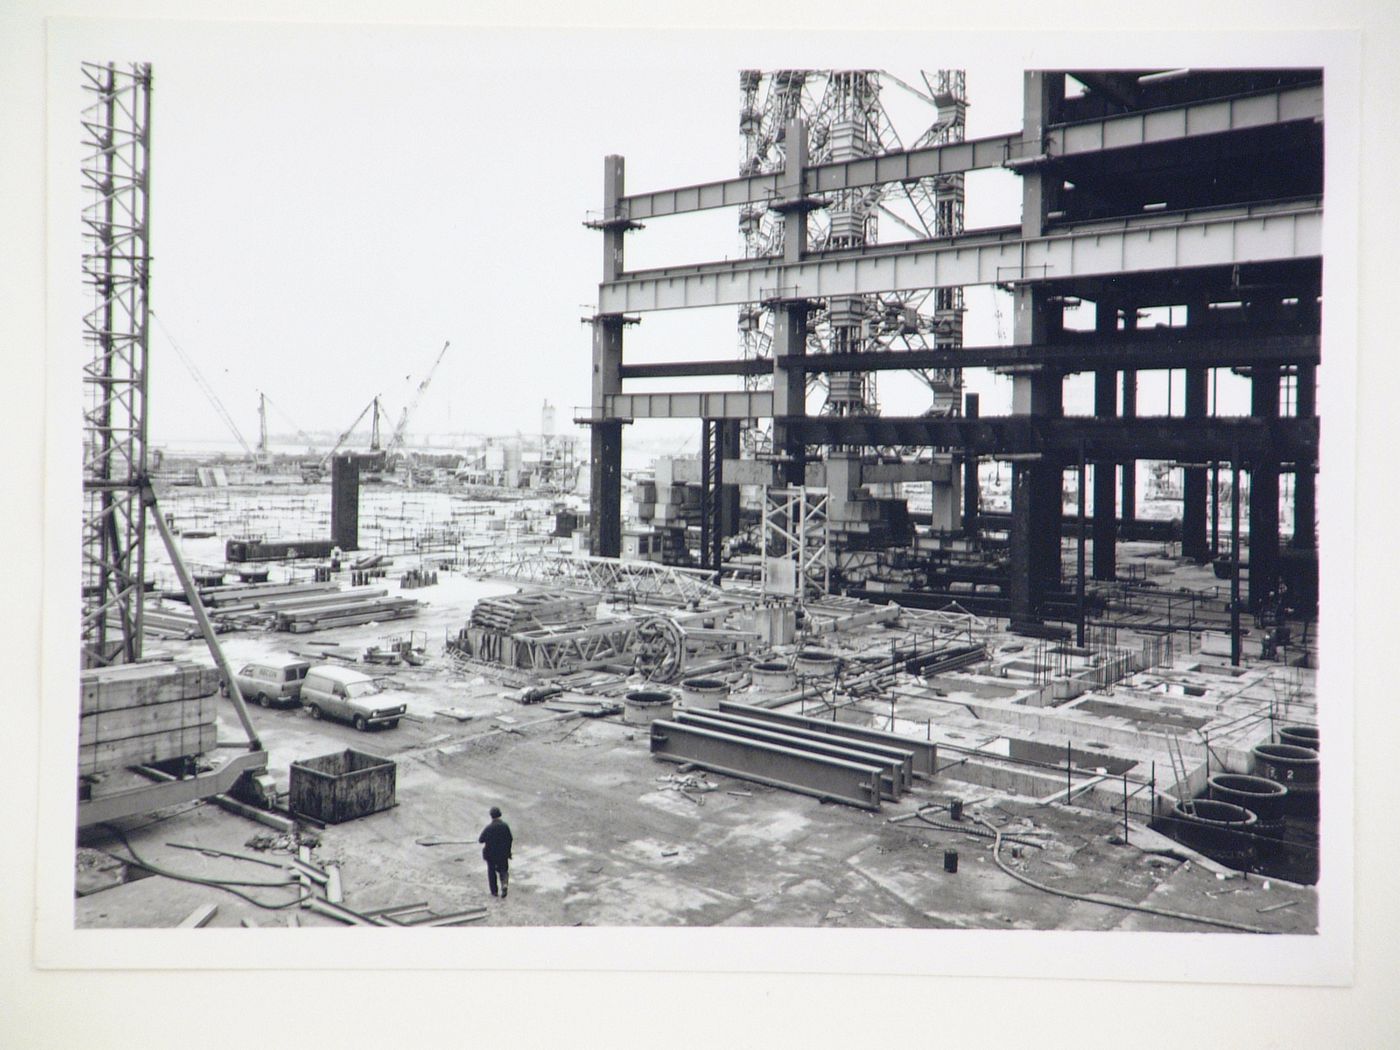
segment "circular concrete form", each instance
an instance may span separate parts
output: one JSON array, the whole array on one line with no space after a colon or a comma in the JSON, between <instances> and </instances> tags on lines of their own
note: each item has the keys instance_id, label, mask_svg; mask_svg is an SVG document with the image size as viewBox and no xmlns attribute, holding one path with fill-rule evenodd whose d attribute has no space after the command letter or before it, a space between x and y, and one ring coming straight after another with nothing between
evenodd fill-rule
<instances>
[{"instance_id":1,"label":"circular concrete form","mask_svg":"<svg viewBox=\"0 0 1400 1050\"><path fill-rule=\"evenodd\" d=\"M794 662L795 670L800 674L816 677L829 677L834 676L839 665L839 659L835 654L822 650L808 649L799 651Z\"/></svg>"},{"instance_id":2,"label":"circular concrete form","mask_svg":"<svg viewBox=\"0 0 1400 1050\"><path fill-rule=\"evenodd\" d=\"M1257 830L1259 834L1281 839L1285 829L1285 813L1288 790L1285 786L1269 779L1241 774L1217 774L1208 780L1210 800L1229 803L1254 813L1257 818Z\"/></svg>"},{"instance_id":3,"label":"circular concrete form","mask_svg":"<svg viewBox=\"0 0 1400 1050\"><path fill-rule=\"evenodd\" d=\"M671 692L663 690L634 690L624 695L624 721L630 724L647 725L655 721L669 718L672 713L675 699Z\"/></svg>"},{"instance_id":4,"label":"circular concrete form","mask_svg":"<svg viewBox=\"0 0 1400 1050\"><path fill-rule=\"evenodd\" d=\"M1319 742L1319 730L1317 726L1301 725L1282 726L1278 731L1279 741L1283 744L1309 748L1315 751L1320 751Z\"/></svg>"},{"instance_id":5,"label":"circular concrete form","mask_svg":"<svg viewBox=\"0 0 1400 1050\"><path fill-rule=\"evenodd\" d=\"M753 664L751 671L754 686L762 691L780 692L792 689L795 683L794 675L791 667L784 661L767 661Z\"/></svg>"},{"instance_id":6,"label":"circular concrete form","mask_svg":"<svg viewBox=\"0 0 1400 1050\"><path fill-rule=\"evenodd\" d=\"M1246 866L1253 860L1255 853L1253 834L1257 833L1257 818L1254 813L1240 806L1225 802L1210 800L1194 800L1186 802L1178 802L1173 806L1174 836L1185 845L1231 866Z\"/></svg>"},{"instance_id":7,"label":"circular concrete form","mask_svg":"<svg viewBox=\"0 0 1400 1050\"><path fill-rule=\"evenodd\" d=\"M684 680L680 683L682 706L701 709L718 709L720 702L729 695L729 685L723 679L704 677L697 677Z\"/></svg>"},{"instance_id":8,"label":"circular concrete form","mask_svg":"<svg viewBox=\"0 0 1400 1050\"><path fill-rule=\"evenodd\" d=\"M1265 744L1256 745L1252 751L1255 775L1282 783L1291 790L1296 786L1314 786L1319 778L1319 754L1315 749L1291 744Z\"/></svg>"}]
</instances>

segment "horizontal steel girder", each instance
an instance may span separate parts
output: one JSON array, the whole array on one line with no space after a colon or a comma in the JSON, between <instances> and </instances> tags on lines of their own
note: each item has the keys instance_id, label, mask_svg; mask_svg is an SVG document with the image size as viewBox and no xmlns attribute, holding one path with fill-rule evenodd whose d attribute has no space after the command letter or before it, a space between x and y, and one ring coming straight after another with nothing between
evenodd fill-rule
<instances>
[{"instance_id":1,"label":"horizontal steel girder","mask_svg":"<svg viewBox=\"0 0 1400 1050\"><path fill-rule=\"evenodd\" d=\"M719 711L823 733L838 737L907 750L913 753L914 773L929 776L935 771L937 745L898 734L796 714L775 711L728 701L721 701Z\"/></svg>"},{"instance_id":2,"label":"horizontal steel girder","mask_svg":"<svg viewBox=\"0 0 1400 1050\"><path fill-rule=\"evenodd\" d=\"M1000 167L1044 155L1053 158L1108 149L1123 148L1304 120L1322 119L1322 85L1310 85L1078 122L1048 129L1043 143L1024 140L1020 134L1002 135L807 167L803 177L803 196ZM624 196L617 218L638 221L716 208L767 203L778 199L781 174L771 173Z\"/></svg>"},{"instance_id":3,"label":"horizontal steel girder","mask_svg":"<svg viewBox=\"0 0 1400 1050\"><path fill-rule=\"evenodd\" d=\"M1322 206L1317 198L1304 200L1173 213L1156 213L1074 226L1040 238L1022 239L1020 227L1002 227L953 237L816 253L793 265L774 258L747 259L631 272L599 286L599 313L616 314L770 301L855 296L905 290L1054 280L1321 257Z\"/></svg>"},{"instance_id":4,"label":"horizontal steel girder","mask_svg":"<svg viewBox=\"0 0 1400 1050\"><path fill-rule=\"evenodd\" d=\"M880 809L880 767L817 754L672 721L657 721L652 724L650 749L653 756L674 762L689 763L711 771L866 809Z\"/></svg>"},{"instance_id":5,"label":"horizontal steel girder","mask_svg":"<svg viewBox=\"0 0 1400 1050\"><path fill-rule=\"evenodd\" d=\"M905 151L896 151L863 158L808 167L804 172L803 193L808 195L999 167L1009 158L1027 151L1020 148L1019 135L1011 134ZM620 217L636 221L722 207L778 201L782 173L770 173L624 196L620 203Z\"/></svg>"},{"instance_id":6,"label":"horizontal steel girder","mask_svg":"<svg viewBox=\"0 0 1400 1050\"><path fill-rule=\"evenodd\" d=\"M794 439L810 445L945 447L986 455L1049 454L1077 456L1082 446L1088 460L1115 461L1133 458L1195 459L1206 456L1225 461L1237 454L1244 460L1315 461L1318 444L1317 418L1286 418L1276 419L1215 417L1205 420L1176 417L1041 417L1021 415L968 417L799 416L776 419ZM719 418L724 394L691 393L687 394L609 395L608 406L622 411L618 418ZM737 393L736 414L721 418L771 418L771 392Z\"/></svg>"},{"instance_id":7,"label":"horizontal steel girder","mask_svg":"<svg viewBox=\"0 0 1400 1050\"><path fill-rule=\"evenodd\" d=\"M1097 418L1093 417L1040 418L1027 416L981 417L790 417L780 421L797 440L814 445L949 447L984 455L1049 454L1061 457L1077 457L1082 447L1086 460L1111 462L1129 459L1173 459L1191 462L1206 458L1228 461L1237 453L1245 464L1263 461L1314 461L1318 447L1317 419L1210 418L1205 420L1170 417Z\"/></svg>"},{"instance_id":8,"label":"horizontal steel girder","mask_svg":"<svg viewBox=\"0 0 1400 1050\"><path fill-rule=\"evenodd\" d=\"M1320 121L1323 117L1323 85L1313 84L1272 91L1190 103L1052 127L1046 133L1047 151L1052 158L1116 148L1124 148L1300 121Z\"/></svg>"},{"instance_id":9,"label":"horizontal steel girder","mask_svg":"<svg viewBox=\"0 0 1400 1050\"><path fill-rule=\"evenodd\" d=\"M689 710L681 708L673 718L683 723L700 725L741 736L749 736L834 757L848 758L853 761L886 766L885 796L896 798L913 787L913 753L905 749L897 749L867 742L837 737L794 726L789 726L712 709Z\"/></svg>"},{"instance_id":10,"label":"horizontal steel girder","mask_svg":"<svg viewBox=\"0 0 1400 1050\"><path fill-rule=\"evenodd\" d=\"M771 391L732 391L724 392L637 393L605 395L604 416L613 419L673 418L744 419L769 417L773 410L773 396Z\"/></svg>"},{"instance_id":11,"label":"horizontal steel girder","mask_svg":"<svg viewBox=\"0 0 1400 1050\"><path fill-rule=\"evenodd\" d=\"M1270 334L1254 325L1237 334L1188 332L1180 329L1157 331L1149 330L1106 337L1090 332L1071 343L902 350L855 354L814 354L793 358L651 363L621 366L621 379L770 375L776 368L795 367L808 373L884 371L914 369L995 368L1039 363L1069 373L1106 369L1145 370L1194 367L1245 367L1253 365L1320 364L1320 337L1316 334Z\"/></svg>"}]
</instances>

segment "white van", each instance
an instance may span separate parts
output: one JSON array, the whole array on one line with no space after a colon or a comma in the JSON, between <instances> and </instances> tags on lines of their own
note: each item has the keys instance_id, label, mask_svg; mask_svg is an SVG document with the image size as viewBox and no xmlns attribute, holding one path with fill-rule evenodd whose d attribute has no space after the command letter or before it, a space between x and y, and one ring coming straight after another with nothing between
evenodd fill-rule
<instances>
[{"instance_id":1,"label":"white van","mask_svg":"<svg viewBox=\"0 0 1400 1050\"><path fill-rule=\"evenodd\" d=\"M295 705L299 699L302 682L312 665L307 660L293 656L285 657L274 656L244 665L235 675L241 695L249 702L266 707ZM228 683L221 683L221 693L228 695Z\"/></svg>"},{"instance_id":2,"label":"white van","mask_svg":"<svg viewBox=\"0 0 1400 1050\"><path fill-rule=\"evenodd\" d=\"M352 723L357 730L364 731L371 727L394 728L406 710L405 703L394 703L374 678L355 669L334 665L317 665L307 672L301 687L301 702L314 718L328 717Z\"/></svg>"}]
</instances>

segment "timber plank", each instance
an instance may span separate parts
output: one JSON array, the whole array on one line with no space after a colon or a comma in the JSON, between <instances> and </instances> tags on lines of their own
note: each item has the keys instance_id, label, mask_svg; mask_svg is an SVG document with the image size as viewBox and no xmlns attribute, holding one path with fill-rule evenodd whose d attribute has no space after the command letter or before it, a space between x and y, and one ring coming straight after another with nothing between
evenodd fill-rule
<instances>
[{"instance_id":1,"label":"timber plank","mask_svg":"<svg viewBox=\"0 0 1400 1050\"><path fill-rule=\"evenodd\" d=\"M79 775L89 775L127 766L150 764L190 755L200 754L213 749L217 742L217 733L215 725L203 725L194 728L174 730L79 747Z\"/></svg>"},{"instance_id":2,"label":"timber plank","mask_svg":"<svg viewBox=\"0 0 1400 1050\"><path fill-rule=\"evenodd\" d=\"M142 664L82 671L80 682L81 714L88 714L194 698L211 695L217 691L220 679L217 668L186 662Z\"/></svg>"},{"instance_id":3,"label":"timber plank","mask_svg":"<svg viewBox=\"0 0 1400 1050\"><path fill-rule=\"evenodd\" d=\"M83 716L80 721L80 746L97 745L113 741L183 729L197 728L215 722L217 713L217 698L212 696L93 713Z\"/></svg>"}]
</instances>

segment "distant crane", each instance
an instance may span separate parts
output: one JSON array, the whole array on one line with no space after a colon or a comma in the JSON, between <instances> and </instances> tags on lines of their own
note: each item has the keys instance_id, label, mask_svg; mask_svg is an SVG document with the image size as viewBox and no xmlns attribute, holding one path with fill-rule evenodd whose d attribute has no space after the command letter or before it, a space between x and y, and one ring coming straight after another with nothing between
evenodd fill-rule
<instances>
[{"instance_id":1,"label":"distant crane","mask_svg":"<svg viewBox=\"0 0 1400 1050\"><path fill-rule=\"evenodd\" d=\"M450 341L445 341L444 346L437 356L433 364L416 389L411 400L403 409L398 422L385 449L385 461L386 467L390 465L394 456L400 454L409 420L416 410L434 375L450 346Z\"/></svg>"},{"instance_id":2,"label":"distant crane","mask_svg":"<svg viewBox=\"0 0 1400 1050\"><path fill-rule=\"evenodd\" d=\"M317 472L324 471L325 467L345 443L366 415L373 409L375 413L374 427L377 431L378 423L378 411L379 399L377 395L372 401L365 406L346 430L341 433L334 445L322 458L317 465Z\"/></svg>"},{"instance_id":3,"label":"distant crane","mask_svg":"<svg viewBox=\"0 0 1400 1050\"><path fill-rule=\"evenodd\" d=\"M218 396L194 363L174 338L154 310L149 310L149 315L153 317L199 387L250 460L257 460L257 454L243 436Z\"/></svg>"},{"instance_id":4,"label":"distant crane","mask_svg":"<svg viewBox=\"0 0 1400 1050\"><path fill-rule=\"evenodd\" d=\"M261 404L265 407L270 406L290 425L295 429L297 437L307 444L308 448L313 447L316 443L314 438L296 424L294 420L270 398L260 391ZM266 426L264 414L264 428ZM267 440L264 438L264 446Z\"/></svg>"}]
</instances>

